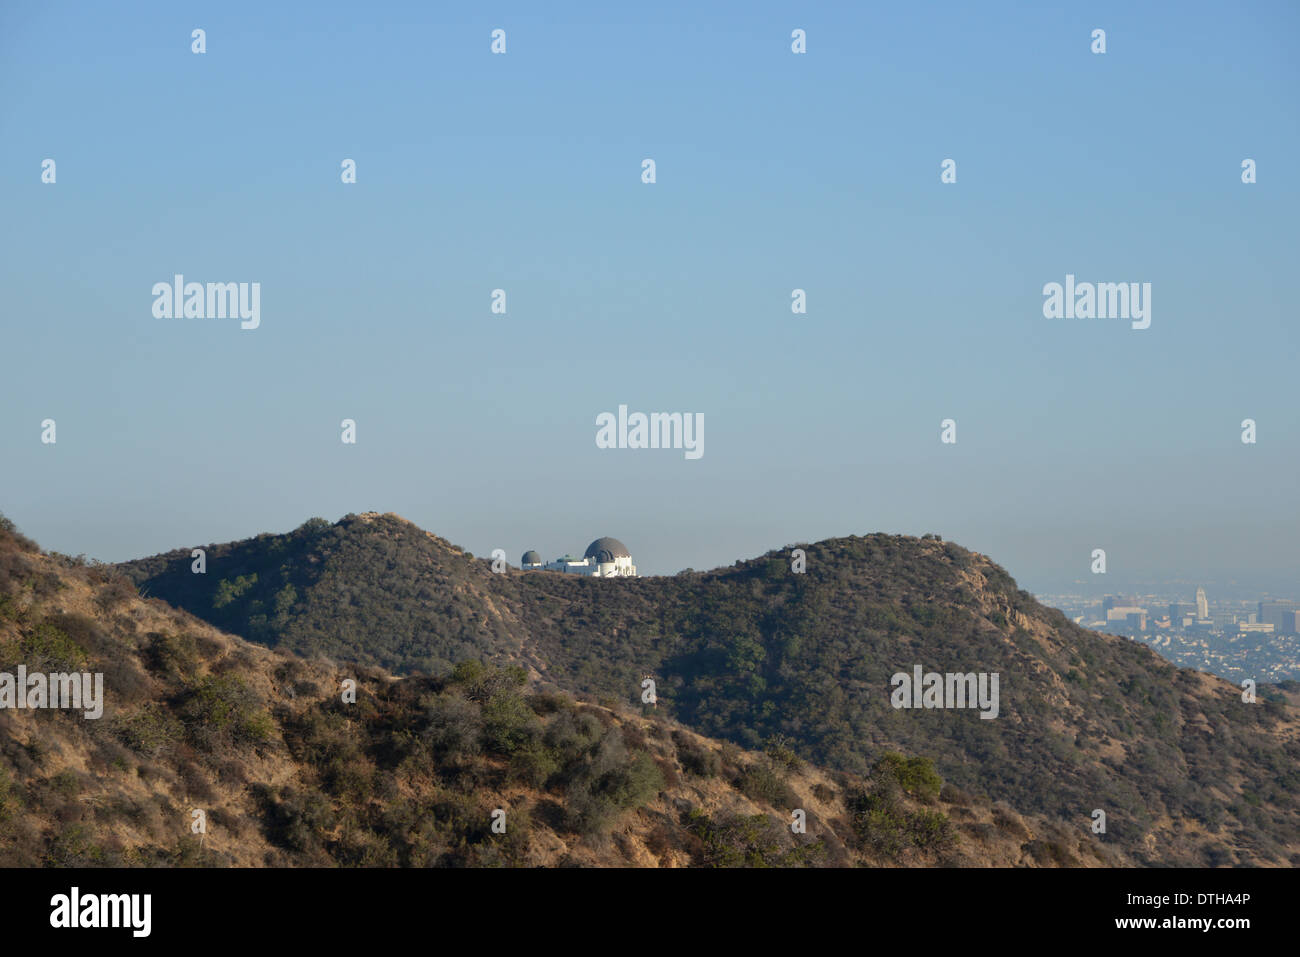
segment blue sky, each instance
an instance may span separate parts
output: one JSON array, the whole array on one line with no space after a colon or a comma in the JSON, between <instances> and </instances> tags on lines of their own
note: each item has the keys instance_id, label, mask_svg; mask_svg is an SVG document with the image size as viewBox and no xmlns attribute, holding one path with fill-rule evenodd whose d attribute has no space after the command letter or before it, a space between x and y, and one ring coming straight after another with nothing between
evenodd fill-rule
<instances>
[{"instance_id":1,"label":"blue sky","mask_svg":"<svg viewBox=\"0 0 1300 957\"><path fill-rule=\"evenodd\" d=\"M1090 550L1104 547L1116 588L1126 576L1256 580L1275 592L1300 580L1300 431L1295 294L1300 16L1294 4L711 4L661 3L612 12L600 4L521 4L105 5L7 2L0 10L0 280L5 292L0 390L0 508L46 547L112 561L370 510L394 511L480 554L578 551L599 534L621 537L645 572L712 567L788 544L869 531L934 532L990 555L1031 589L1089 576ZM178 272L195 281L260 281L262 325L153 318L151 287ZM1152 283L1152 323L1044 319L1042 287L1070 273L1082 280ZM595 416L618 408L704 413L705 455L595 447ZM791 289L807 289L808 315L790 314ZM939 443L941 419L957 420L957 445ZM507 315L489 313L492 289L507 290ZM506 29L507 54L490 54L490 31ZM57 445L40 443L42 419L57 420ZM357 420L357 444L340 442L341 419ZM1239 441L1245 417L1258 421L1258 444ZM808 53L790 53L793 28L807 30ZM40 183L42 159L57 160L57 184ZM357 161L357 184L339 182L343 158ZM957 161L957 184L939 183L943 159ZM1245 157L1257 160L1258 183L1240 183ZM1096 27L1108 33L1104 56L1088 49ZM206 30L207 53L191 53L193 28ZM654 186L639 178L645 157L658 164Z\"/></svg>"}]
</instances>

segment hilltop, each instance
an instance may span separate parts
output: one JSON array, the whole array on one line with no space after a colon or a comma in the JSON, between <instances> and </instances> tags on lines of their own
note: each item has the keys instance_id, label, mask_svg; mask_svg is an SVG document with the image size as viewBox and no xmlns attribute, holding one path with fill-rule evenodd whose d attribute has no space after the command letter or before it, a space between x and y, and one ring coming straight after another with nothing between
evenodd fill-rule
<instances>
[{"instance_id":1,"label":"hilltop","mask_svg":"<svg viewBox=\"0 0 1300 957\"><path fill-rule=\"evenodd\" d=\"M115 570L41 553L0 518L0 670L103 671L108 699L99 721L66 711L0 711L0 866L136 865L141 866L682 866L1091 865L1128 863L1122 853L1080 830L978 799L942 782L925 759L886 753L865 778L812 767L781 739L757 753L702 737L664 716L531 689L524 670L465 659L444 677L396 677L378 669L305 659L230 635L157 599L142 599ZM806 816L803 834L790 829L795 808ZM355 702L344 701L344 680L356 681ZM497 811L504 812L504 834L491 829Z\"/></svg>"},{"instance_id":2,"label":"hilltop","mask_svg":"<svg viewBox=\"0 0 1300 957\"><path fill-rule=\"evenodd\" d=\"M969 793L1087 830L1097 808L1107 813L1108 840L1146 864L1290 864L1300 860L1300 741L1295 708L1278 689L1262 688L1257 703L1243 703L1241 689L1210 675L1178 668L1127 639L1085 631L1039 603L989 558L937 539L874 534L805 544L806 574L793 573L788 548L713 571L654 578L603 580L538 571L493 573L488 563L394 515L369 513L331 524L315 518L291 533L207 546L207 575L192 575L188 549L121 566L140 587L229 631L274 647L413 674L446 675L463 658L523 667L537 687L635 704L647 673L658 682L659 712L704 735L752 748L782 735L811 760L837 771L866 775L888 750L931 758L942 777ZM896 710L889 705L890 676L918 665L929 671L998 673L1001 684L1000 715L983 721L975 711Z\"/></svg>"}]
</instances>

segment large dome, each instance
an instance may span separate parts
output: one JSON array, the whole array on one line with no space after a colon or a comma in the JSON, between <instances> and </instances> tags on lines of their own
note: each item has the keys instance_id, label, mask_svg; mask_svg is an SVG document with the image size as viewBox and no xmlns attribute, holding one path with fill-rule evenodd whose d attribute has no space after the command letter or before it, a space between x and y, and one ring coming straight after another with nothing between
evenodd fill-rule
<instances>
[{"instance_id":1,"label":"large dome","mask_svg":"<svg viewBox=\"0 0 1300 957\"><path fill-rule=\"evenodd\" d=\"M543 563L539 554L539 553L534 550L529 550L523 554L521 561L522 565L539 564Z\"/></svg>"},{"instance_id":2,"label":"large dome","mask_svg":"<svg viewBox=\"0 0 1300 957\"><path fill-rule=\"evenodd\" d=\"M610 537L601 537L591 543L586 550L584 558L593 559L597 564L612 563L618 558L631 558L630 553L624 544L618 540Z\"/></svg>"}]
</instances>

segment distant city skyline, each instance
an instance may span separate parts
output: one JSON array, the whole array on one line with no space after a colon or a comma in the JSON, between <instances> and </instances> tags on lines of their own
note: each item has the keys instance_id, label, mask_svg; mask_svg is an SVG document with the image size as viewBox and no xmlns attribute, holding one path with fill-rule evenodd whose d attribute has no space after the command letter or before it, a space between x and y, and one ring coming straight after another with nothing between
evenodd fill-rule
<instances>
[{"instance_id":1,"label":"distant city skyline","mask_svg":"<svg viewBox=\"0 0 1300 957\"><path fill-rule=\"evenodd\" d=\"M872 532L935 534L990 556L1034 594L1070 584L1114 592L1165 579L1293 597L1300 575L1300 414L1294 365L1300 350L1291 281L1300 246L1297 107L1299 10L1290 3L1048 6L1014 4L795 9L778 3L658 4L646 8L386 5L364 19L335 1L302 10L235 2L216 6L47 4L17 0L0 8L0 204L5 346L0 384L0 510L46 548L116 561L373 510L395 512L475 553L560 555L604 535L626 542L642 576L712 568L794 544ZM701 450L600 444L600 416L623 406L706 424ZM175 278L234 289L252 318L189 318L168 285ZM1141 290L1141 322L1125 319L1120 288ZM1089 573L1094 549L1106 550L1107 574ZM506 30L508 53L491 53L493 29ZM1106 53L1089 49L1095 28L1107 31ZM794 29L806 31L807 53L791 51Z\"/></svg>"},{"instance_id":2,"label":"distant city skyline","mask_svg":"<svg viewBox=\"0 0 1300 957\"><path fill-rule=\"evenodd\" d=\"M1225 598L1213 603L1205 590L1198 588L1195 601L1162 601L1159 596L1108 595L1101 601L1067 593L1040 596L1040 600L1055 607L1084 628L1126 637L1145 644L1175 664L1208 672L1235 682L1248 678L1261 684L1300 679L1300 601L1290 599L1253 601Z\"/></svg>"}]
</instances>

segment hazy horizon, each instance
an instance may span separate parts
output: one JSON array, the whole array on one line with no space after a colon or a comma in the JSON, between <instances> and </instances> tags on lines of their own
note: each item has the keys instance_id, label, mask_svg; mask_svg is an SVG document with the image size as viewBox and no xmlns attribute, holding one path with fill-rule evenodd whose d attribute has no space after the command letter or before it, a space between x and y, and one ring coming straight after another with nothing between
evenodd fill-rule
<instances>
[{"instance_id":1,"label":"hazy horizon","mask_svg":"<svg viewBox=\"0 0 1300 957\"><path fill-rule=\"evenodd\" d=\"M1255 579L1198 577L1186 578L1148 578L1110 574L1069 579L1034 578L1032 571L1023 575L1001 562L997 556L938 533L941 538L985 555L1009 571L1021 587L1036 594L1062 593L1099 598L1109 594L1187 591L1186 600L1192 600L1197 586L1210 589L1211 604L1221 600L1248 600L1266 597L1286 597L1300 593L1294 580L1283 575L1265 576ZM640 555L654 553L641 552L629 545L641 576L671 576L685 570L710 571L730 567L737 561L754 559L770 551L836 538L879 533L909 535L930 534L872 529L771 544L751 552L681 567L653 568ZM291 532L309 518L324 518L332 524L345 517L310 516L283 526L263 528L249 533L149 547L144 551L108 557L86 553L86 558L113 563L129 561L175 550L249 539L263 533L280 534ZM548 551L535 545L527 545L510 550L509 543L483 544L476 548L447 536L437 529L414 522L421 527L486 561L494 548L505 548L509 565L517 568L523 551L531 548L539 551L545 561L566 554L581 554L589 542L585 540ZM83 550L52 547L38 541L44 549L71 555L83 554ZM404 519L415 521L390 509L375 508L356 511L399 514Z\"/></svg>"}]
</instances>

